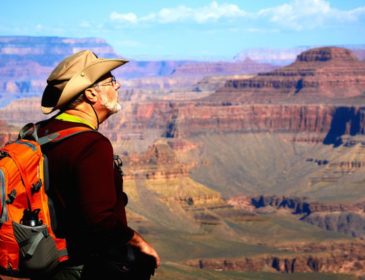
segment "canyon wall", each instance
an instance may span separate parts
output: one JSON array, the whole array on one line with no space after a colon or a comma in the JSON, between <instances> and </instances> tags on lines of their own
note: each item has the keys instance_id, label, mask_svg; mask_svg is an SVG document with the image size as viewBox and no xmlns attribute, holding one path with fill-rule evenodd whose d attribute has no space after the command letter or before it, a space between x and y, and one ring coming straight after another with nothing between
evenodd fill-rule
<instances>
[{"instance_id":1,"label":"canyon wall","mask_svg":"<svg viewBox=\"0 0 365 280\"><path fill-rule=\"evenodd\" d=\"M296 61L288 66L280 68L270 72L260 73L255 77L247 79L232 79L227 81L224 87L220 89L217 93L208 97L209 101L244 102L263 99L268 100L283 97L296 97L292 100L304 99L311 100L319 97L330 98L346 98L364 95L365 81L365 63L359 60L350 50L342 48L329 47L325 48L310 49L298 55Z\"/></svg>"},{"instance_id":2,"label":"canyon wall","mask_svg":"<svg viewBox=\"0 0 365 280\"><path fill-rule=\"evenodd\" d=\"M296 248L290 247L286 248L292 250L297 250L296 253L287 255L283 254L277 255L268 255L240 258L225 258L189 260L187 264L198 268L205 269L258 272L263 270L280 272L284 273L307 272L351 273L360 276L365 274L365 257L364 253L365 245L363 242L353 242L351 243L336 243L331 245L327 244L309 244Z\"/></svg>"},{"instance_id":3,"label":"canyon wall","mask_svg":"<svg viewBox=\"0 0 365 280\"><path fill-rule=\"evenodd\" d=\"M271 207L275 209L286 209L294 215L298 215L299 219L304 222L317 226L325 230L342 233L354 237L365 238L365 230L363 226L365 222L365 202L350 203L320 202L312 201L304 197L278 196L268 196L262 195L257 197L236 197L232 198L227 202L231 205L239 209L243 209L252 212L262 208Z\"/></svg>"},{"instance_id":4,"label":"canyon wall","mask_svg":"<svg viewBox=\"0 0 365 280\"><path fill-rule=\"evenodd\" d=\"M74 38L52 37L6 36L0 36L0 107L8 103L8 100L40 95L46 84L46 79L56 65L63 59L72 54L85 49L89 49L101 57L109 58L114 57L123 57L123 54L117 54L105 40L98 38ZM193 84L203 77L210 75L226 75L234 73L255 73L272 70L274 66L251 61L236 62L180 61L171 60L149 61L137 61L132 58L124 58L131 61L113 72L118 78L127 80L126 89L148 89L193 88Z\"/></svg>"},{"instance_id":5,"label":"canyon wall","mask_svg":"<svg viewBox=\"0 0 365 280\"><path fill-rule=\"evenodd\" d=\"M304 105L296 104L245 104L237 105L225 104L217 105L201 102L146 101L137 103L131 102L124 102L122 112L112 117L106 124L102 126L102 130L114 141L122 141L128 135L141 135L148 134L148 130L157 130L160 136L170 138L177 137L181 138L203 133L258 132L310 133L317 136L313 141L329 144L339 145L343 143L342 136L347 135L365 134L365 107L353 105L349 106L343 106L319 104ZM10 124L21 124L28 121L36 121L46 117L40 113L38 98L17 101L5 108L0 110L0 118ZM297 141L307 141L297 134Z\"/></svg>"},{"instance_id":6,"label":"canyon wall","mask_svg":"<svg viewBox=\"0 0 365 280\"><path fill-rule=\"evenodd\" d=\"M174 69L171 74L174 76L182 76L201 77L217 75L236 75L257 73L266 71L270 71L276 68L270 64L259 63L254 61L250 59L246 59L242 61L230 62L204 62L206 63L198 62L192 62L181 65Z\"/></svg>"},{"instance_id":7,"label":"canyon wall","mask_svg":"<svg viewBox=\"0 0 365 280\"><path fill-rule=\"evenodd\" d=\"M327 144L337 143L342 135L348 134L349 135L364 134L365 122L365 107L357 106L346 107L342 106L338 107L334 105L297 105L293 104L281 105L249 104L236 105L224 104L217 106L197 102L196 103L159 102L157 103L147 103L135 104L133 111L133 116L129 118L133 123L126 122L120 123L115 119L109 124L109 129L113 130L117 130L123 127L133 129L137 127L144 128L157 128L163 130L162 134L167 137L183 137L200 133L245 132L275 132L296 133L303 132L316 133Z\"/></svg>"}]
</instances>

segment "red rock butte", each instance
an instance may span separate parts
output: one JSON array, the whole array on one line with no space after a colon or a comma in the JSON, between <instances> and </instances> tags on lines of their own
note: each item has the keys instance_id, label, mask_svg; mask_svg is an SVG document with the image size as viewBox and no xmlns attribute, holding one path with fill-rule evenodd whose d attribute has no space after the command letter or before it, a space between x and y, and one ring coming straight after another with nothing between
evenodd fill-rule
<instances>
[{"instance_id":1,"label":"red rock butte","mask_svg":"<svg viewBox=\"0 0 365 280\"><path fill-rule=\"evenodd\" d=\"M336 47L323 47L308 50L298 55L295 62L287 66L265 73L260 73L252 78L244 79L231 79L226 82L224 87L220 89L214 94L208 97L207 100L212 101L238 102L269 101L282 98L295 100L328 99L347 98L352 97L365 96L365 63L358 60L354 54L348 49Z\"/></svg>"}]
</instances>

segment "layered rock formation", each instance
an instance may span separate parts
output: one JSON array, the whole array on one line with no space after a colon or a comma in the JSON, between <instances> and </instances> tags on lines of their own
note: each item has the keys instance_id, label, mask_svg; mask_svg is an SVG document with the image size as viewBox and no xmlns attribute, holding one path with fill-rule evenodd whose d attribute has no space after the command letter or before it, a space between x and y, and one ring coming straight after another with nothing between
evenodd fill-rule
<instances>
[{"instance_id":1,"label":"layered rock formation","mask_svg":"<svg viewBox=\"0 0 365 280\"><path fill-rule=\"evenodd\" d=\"M40 95L46 84L46 79L57 63L65 57L84 49L90 49L102 57L115 57L117 56L110 45L107 44L105 40L96 38L77 39L57 37L37 37L17 36L19 37L2 36L0 39L0 108L15 99Z\"/></svg>"},{"instance_id":2,"label":"layered rock formation","mask_svg":"<svg viewBox=\"0 0 365 280\"><path fill-rule=\"evenodd\" d=\"M253 272L264 271L274 271L286 273L303 272L319 272L342 273L351 273L359 276L365 274L365 257L364 253L365 245L363 242L354 242L350 243L336 243L331 245L327 244L307 244L299 247L287 246L286 250L294 251L296 253L265 256L259 256L239 258L200 259L187 261L187 264L198 268L207 269L241 271L249 271Z\"/></svg>"},{"instance_id":3,"label":"layered rock formation","mask_svg":"<svg viewBox=\"0 0 365 280\"><path fill-rule=\"evenodd\" d=\"M239 105L237 106L223 103L222 106L211 106L203 104L191 106L185 106L179 109L179 113L176 120L177 130L180 135L192 134L210 131L211 132L298 132L303 131L310 132L325 133L331 126L331 116L335 109L334 107L317 105L308 106L294 105Z\"/></svg>"},{"instance_id":4,"label":"layered rock formation","mask_svg":"<svg viewBox=\"0 0 365 280\"><path fill-rule=\"evenodd\" d=\"M281 66L287 65L293 62L298 54L310 48L308 47L300 47L296 48L274 49L267 48L255 49L248 49L241 52L236 55L233 59L240 61L247 59L251 59L258 62L264 63L268 63L278 65L283 65Z\"/></svg>"},{"instance_id":5,"label":"layered rock formation","mask_svg":"<svg viewBox=\"0 0 365 280\"><path fill-rule=\"evenodd\" d=\"M191 162L183 163L178 160L177 153L181 154L195 147L185 141L172 141L160 140L151 145L145 152L140 154L134 153L123 155L124 171L124 179L127 185L132 181L143 181L144 186L158 195L163 201L172 201L180 203L185 207L196 207L194 206L222 203L222 199L219 194L198 183L189 178L189 170L195 166L196 162Z\"/></svg>"},{"instance_id":6,"label":"layered rock formation","mask_svg":"<svg viewBox=\"0 0 365 280\"><path fill-rule=\"evenodd\" d=\"M98 38L75 38L49 37L10 36L0 36L0 66L8 65L10 63L16 62L21 63L34 62L43 66L53 67L62 59L66 56L84 49L90 49L102 57L115 57L116 55L111 46L107 44L105 40Z\"/></svg>"},{"instance_id":7,"label":"layered rock formation","mask_svg":"<svg viewBox=\"0 0 365 280\"><path fill-rule=\"evenodd\" d=\"M201 102L185 102L155 101L135 103L127 102L123 103L123 111L109 120L102 127L103 132L117 144L128 139L143 138L153 130L158 131L159 136L173 138L189 136L201 133L232 132L238 132L243 133L248 132L311 133L306 135L293 135L293 141L318 142L336 145L345 144L349 146L354 145L353 140L341 140L346 135L363 135L365 131L365 109L361 106L350 106L352 107L330 105L250 104L232 105L228 103L224 103L219 106ZM0 119L4 120L11 124L21 125L25 122L36 121L46 117L40 113L38 98L17 101L5 108L0 110Z\"/></svg>"},{"instance_id":8,"label":"layered rock formation","mask_svg":"<svg viewBox=\"0 0 365 280\"><path fill-rule=\"evenodd\" d=\"M284 66L294 62L298 54L299 54L309 49L314 48L314 46L310 47L311 46L302 46L304 47L288 48L280 48L272 49L268 48L252 49L248 49L244 50L236 55L233 59L242 61L248 58L258 62L265 63L269 63L275 65L280 65ZM348 46L344 45L343 47L351 50L356 56L360 61L365 59L365 45L352 46Z\"/></svg>"},{"instance_id":9,"label":"layered rock formation","mask_svg":"<svg viewBox=\"0 0 365 280\"><path fill-rule=\"evenodd\" d=\"M196 91L206 91L213 92L223 87L227 80L236 79L245 79L253 77L255 75L245 74L247 75L243 75L223 76L212 76L206 77L198 81L194 89Z\"/></svg>"},{"instance_id":10,"label":"layered rock formation","mask_svg":"<svg viewBox=\"0 0 365 280\"><path fill-rule=\"evenodd\" d=\"M131 154L124 158L124 162L126 167L125 172L125 178L126 180L139 178L143 177L147 179L172 179L176 178L180 176L186 177L189 173L189 169L194 168L194 163L187 164L179 163L176 156L174 151L169 144L163 141L155 143L145 152L141 154Z\"/></svg>"},{"instance_id":11,"label":"layered rock formation","mask_svg":"<svg viewBox=\"0 0 365 280\"><path fill-rule=\"evenodd\" d=\"M45 87L47 77L57 63L66 57L81 50L90 49L101 57L120 57L105 40L97 38L81 38L77 39L57 37L13 37L0 37L0 106L6 105L9 100L22 97L39 96ZM192 89L194 84L206 75L225 75L235 73L256 73L260 71L268 71L274 68L270 65L247 61L238 63L183 61L137 61L133 60L124 66L114 71L115 75L121 79L131 80L126 83L126 88L135 89L164 90L174 88Z\"/></svg>"},{"instance_id":12,"label":"layered rock formation","mask_svg":"<svg viewBox=\"0 0 365 280\"><path fill-rule=\"evenodd\" d=\"M265 64L256 62L250 59L246 59L238 62L193 62L184 64L174 69L171 74L174 76L182 76L201 77L217 75L230 75L251 74L260 72L273 70L275 67L269 64Z\"/></svg>"},{"instance_id":13,"label":"layered rock formation","mask_svg":"<svg viewBox=\"0 0 365 280\"><path fill-rule=\"evenodd\" d=\"M332 47L325 47L323 48L311 49L300 54L294 63L288 66L266 73L260 73L253 78L228 80L223 88L213 95L208 98L211 101L247 102L251 100L271 101L277 98L288 97L296 97L296 99L306 99L308 100L321 98L345 98L363 95L365 86L365 63L357 59L348 49Z\"/></svg>"},{"instance_id":14,"label":"layered rock formation","mask_svg":"<svg viewBox=\"0 0 365 280\"><path fill-rule=\"evenodd\" d=\"M364 238L365 234L365 230L363 226L365 222L365 202L351 203L329 203L311 201L304 197L270 196L261 195L261 196L251 198L249 197L235 197L230 199L228 203L236 208L252 212L256 212L256 209L271 207L275 209L286 209L295 215L299 215L300 220L317 226L323 229L343 233L355 237L360 237Z\"/></svg>"}]
</instances>

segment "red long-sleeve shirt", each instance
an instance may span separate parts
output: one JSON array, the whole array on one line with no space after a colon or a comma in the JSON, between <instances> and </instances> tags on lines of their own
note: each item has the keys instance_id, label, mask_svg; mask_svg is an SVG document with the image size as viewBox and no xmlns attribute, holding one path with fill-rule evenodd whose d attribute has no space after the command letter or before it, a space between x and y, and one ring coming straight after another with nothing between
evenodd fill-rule
<instances>
[{"instance_id":1,"label":"red long-sleeve shirt","mask_svg":"<svg viewBox=\"0 0 365 280\"><path fill-rule=\"evenodd\" d=\"M112 145L108 139L98 132L90 131L75 135L56 143L45 144L42 149L48 159L50 194L55 207L58 225L58 232L62 233L66 238L70 259L76 263L82 263L87 255L96 251L114 247L118 243L125 243L130 240L133 235L133 230L128 227L125 210L127 198L123 191L122 177L114 166ZM83 124L52 119L40 126L38 133L41 136L74 126L87 126Z\"/></svg>"}]
</instances>

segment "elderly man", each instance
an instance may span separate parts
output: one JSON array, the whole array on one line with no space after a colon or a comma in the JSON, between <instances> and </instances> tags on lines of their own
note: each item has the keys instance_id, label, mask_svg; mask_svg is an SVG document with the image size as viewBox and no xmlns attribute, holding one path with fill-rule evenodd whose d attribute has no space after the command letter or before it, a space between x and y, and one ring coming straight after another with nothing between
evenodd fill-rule
<instances>
[{"instance_id":1,"label":"elderly man","mask_svg":"<svg viewBox=\"0 0 365 280\"><path fill-rule=\"evenodd\" d=\"M159 267L160 259L156 251L135 231L128 227L125 210L127 196L123 191L122 178L117 165L113 160L113 149L109 140L97 131L100 124L121 108L118 102L118 90L121 86L110 72L128 61L121 59L99 59L93 52L85 50L77 53L63 60L49 76L42 98L42 112L46 114L59 110L59 112L45 122L41 122L38 132L40 137L66 128L78 126L88 127L90 130L73 136L60 142L48 144L41 147L48 160L50 188L49 195L52 201L57 223L54 228L57 235L66 238L69 260L61 264L55 274L46 279L149 279L155 268Z\"/></svg>"}]
</instances>

